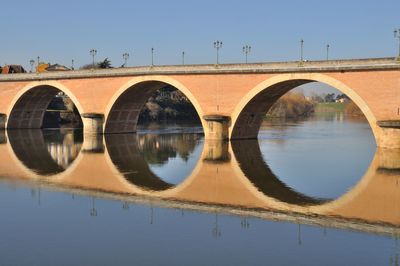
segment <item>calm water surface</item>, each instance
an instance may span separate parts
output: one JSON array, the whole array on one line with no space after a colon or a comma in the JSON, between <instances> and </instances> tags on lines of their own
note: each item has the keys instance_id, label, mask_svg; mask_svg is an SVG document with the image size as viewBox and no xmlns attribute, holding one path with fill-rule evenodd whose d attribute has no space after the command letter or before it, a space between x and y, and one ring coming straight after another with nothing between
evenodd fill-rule
<instances>
[{"instance_id":1,"label":"calm water surface","mask_svg":"<svg viewBox=\"0 0 400 266\"><path fill-rule=\"evenodd\" d=\"M263 124L258 141L209 142L204 140L200 127L172 125L162 126L149 125L132 135L83 136L81 131L55 130L11 131L0 133L0 265L289 265L398 265L400 249L398 241L400 226L399 152L376 150L373 136L366 121L348 119L338 114L326 114L301 121L268 121Z\"/></svg>"}]
</instances>

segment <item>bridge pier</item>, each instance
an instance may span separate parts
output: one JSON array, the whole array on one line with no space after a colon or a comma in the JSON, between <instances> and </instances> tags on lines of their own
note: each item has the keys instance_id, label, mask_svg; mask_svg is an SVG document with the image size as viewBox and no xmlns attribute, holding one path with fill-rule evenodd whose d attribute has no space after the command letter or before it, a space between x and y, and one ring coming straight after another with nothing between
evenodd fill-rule
<instances>
[{"instance_id":1,"label":"bridge pier","mask_svg":"<svg viewBox=\"0 0 400 266\"><path fill-rule=\"evenodd\" d=\"M203 160L209 162L219 162L217 163L223 162L227 162L230 160L229 147L229 142L226 140L206 140L204 144L205 146L205 156Z\"/></svg>"},{"instance_id":2,"label":"bridge pier","mask_svg":"<svg viewBox=\"0 0 400 266\"><path fill-rule=\"evenodd\" d=\"M4 114L0 113L0 130L5 129L6 120L7 116Z\"/></svg>"},{"instance_id":3,"label":"bridge pier","mask_svg":"<svg viewBox=\"0 0 400 266\"><path fill-rule=\"evenodd\" d=\"M101 134L95 134L88 133L84 134L82 149L82 152L87 153L102 153L104 152L103 135Z\"/></svg>"},{"instance_id":4,"label":"bridge pier","mask_svg":"<svg viewBox=\"0 0 400 266\"><path fill-rule=\"evenodd\" d=\"M377 146L381 148L392 149L400 149L400 120L389 120L385 121L378 121L377 124L380 128L379 129L379 135L377 139Z\"/></svg>"},{"instance_id":5,"label":"bridge pier","mask_svg":"<svg viewBox=\"0 0 400 266\"><path fill-rule=\"evenodd\" d=\"M207 123L207 127L209 127L205 130L206 136L205 134L205 139L210 140L225 140L229 139L229 134L228 130L230 119L230 117L222 115L207 115L203 116L203 118Z\"/></svg>"},{"instance_id":6,"label":"bridge pier","mask_svg":"<svg viewBox=\"0 0 400 266\"><path fill-rule=\"evenodd\" d=\"M379 160L379 169L382 169L390 171L395 171L400 172L400 149L380 149L378 148L377 152Z\"/></svg>"},{"instance_id":7,"label":"bridge pier","mask_svg":"<svg viewBox=\"0 0 400 266\"><path fill-rule=\"evenodd\" d=\"M381 128L381 133L378 140L377 146L381 148L394 149L400 149L400 129L390 128Z\"/></svg>"},{"instance_id":8,"label":"bridge pier","mask_svg":"<svg viewBox=\"0 0 400 266\"><path fill-rule=\"evenodd\" d=\"M103 130L104 116L103 114L95 113L86 113L82 114L82 119L84 131L84 134L103 134Z\"/></svg>"}]
</instances>

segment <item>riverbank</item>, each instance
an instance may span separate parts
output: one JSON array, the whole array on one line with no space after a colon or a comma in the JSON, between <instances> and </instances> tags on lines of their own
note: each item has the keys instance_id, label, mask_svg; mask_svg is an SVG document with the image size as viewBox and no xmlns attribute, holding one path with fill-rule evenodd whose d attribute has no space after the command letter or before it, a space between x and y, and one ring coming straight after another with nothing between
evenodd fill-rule
<instances>
[{"instance_id":1,"label":"riverbank","mask_svg":"<svg viewBox=\"0 0 400 266\"><path fill-rule=\"evenodd\" d=\"M319 113L324 112L336 112L343 113L348 116L357 117L364 117L364 115L360 109L354 102L350 101L351 102L343 103L319 103L315 105L315 112Z\"/></svg>"},{"instance_id":2,"label":"riverbank","mask_svg":"<svg viewBox=\"0 0 400 266\"><path fill-rule=\"evenodd\" d=\"M315 109L314 108L314 103L306 98L303 94L300 93L290 92L281 97L271 108L267 114L267 117L276 118L290 118L305 117L309 116L314 113Z\"/></svg>"}]
</instances>

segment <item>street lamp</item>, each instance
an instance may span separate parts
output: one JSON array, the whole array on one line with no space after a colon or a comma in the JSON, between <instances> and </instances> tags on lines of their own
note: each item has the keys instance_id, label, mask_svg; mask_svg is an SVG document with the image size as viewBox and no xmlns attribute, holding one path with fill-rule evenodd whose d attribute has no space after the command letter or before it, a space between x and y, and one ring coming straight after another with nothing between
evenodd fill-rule
<instances>
[{"instance_id":1,"label":"street lamp","mask_svg":"<svg viewBox=\"0 0 400 266\"><path fill-rule=\"evenodd\" d=\"M248 61L248 52L249 54L251 50L251 46L250 45L246 45L242 47L243 51L244 55L245 53L245 62L247 65Z\"/></svg>"},{"instance_id":2,"label":"street lamp","mask_svg":"<svg viewBox=\"0 0 400 266\"><path fill-rule=\"evenodd\" d=\"M154 48L151 48L151 66L154 66Z\"/></svg>"},{"instance_id":3,"label":"street lamp","mask_svg":"<svg viewBox=\"0 0 400 266\"><path fill-rule=\"evenodd\" d=\"M185 65L185 53L186 52L182 51L182 65Z\"/></svg>"},{"instance_id":4,"label":"street lamp","mask_svg":"<svg viewBox=\"0 0 400 266\"><path fill-rule=\"evenodd\" d=\"M92 208L90 210L90 216L95 217L97 216L97 210L95 206L95 199L96 198L92 197Z\"/></svg>"},{"instance_id":5,"label":"street lamp","mask_svg":"<svg viewBox=\"0 0 400 266\"><path fill-rule=\"evenodd\" d=\"M128 58L129 58L129 53L125 52L125 54L124 52L122 56L124 60L123 68L124 67L126 67Z\"/></svg>"},{"instance_id":6,"label":"street lamp","mask_svg":"<svg viewBox=\"0 0 400 266\"><path fill-rule=\"evenodd\" d=\"M301 55L300 62L303 63L303 52L304 40L302 39L300 40L301 50Z\"/></svg>"},{"instance_id":7,"label":"street lamp","mask_svg":"<svg viewBox=\"0 0 400 266\"><path fill-rule=\"evenodd\" d=\"M29 61L31 68L30 72L32 73L33 72L33 68L35 61L32 59Z\"/></svg>"},{"instance_id":8,"label":"street lamp","mask_svg":"<svg viewBox=\"0 0 400 266\"><path fill-rule=\"evenodd\" d=\"M397 38L398 38L399 42L398 58L399 61L400 59L400 28L396 29L394 31L394 37Z\"/></svg>"},{"instance_id":9,"label":"street lamp","mask_svg":"<svg viewBox=\"0 0 400 266\"><path fill-rule=\"evenodd\" d=\"M95 66L95 57L97 53L97 50L96 49L92 49L90 50L90 54L92 57L92 67L94 70Z\"/></svg>"},{"instance_id":10,"label":"street lamp","mask_svg":"<svg viewBox=\"0 0 400 266\"><path fill-rule=\"evenodd\" d=\"M215 216L215 225L212 230L212 235L216 238L220 237L221 235L221 230L219 226L218 219L218 214L216 211Z\"/></svg>"},{"instance_id":11,"label":"street lamp","mask_svg":"<svg viewBox=\"0 0 400 266\"><path fill-rule=\"evenodd\" d=\"M37 56L37 72L39 72L40 58L41 57Z\"/></svg>"},{"instance_id":12,"label":"street lamp","mask_svg":"<svg viewBox=\"0 0 400 266\"><path fill-rule=\"evenodd\" d=\"M330 46L328 43L326 46L326 61L330 60L329 59L329 50Z\"/></svg>"},{"instance_id":13,"label":"street lamp","mask_svg":"<svg viewBox=\"0 0 400 266\"><path fill-rule=\"evenodd\" d=\"M217 54L216 52L217 58L217 66L219 63L219 49L222 48L222 43L223 45L222 41L217 40L217 41L214 42L214 48L216 48Z\"/></svg>"}]
</instances>

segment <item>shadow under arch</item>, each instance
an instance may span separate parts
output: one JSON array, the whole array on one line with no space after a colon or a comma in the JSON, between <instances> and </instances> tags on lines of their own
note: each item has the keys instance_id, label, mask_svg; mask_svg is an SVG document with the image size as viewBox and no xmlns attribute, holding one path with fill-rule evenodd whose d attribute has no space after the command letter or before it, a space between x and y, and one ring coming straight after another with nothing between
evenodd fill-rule
<instances>
[{"instance_id":1,"label":"shadow under arch","mask_svg":"<svg viewBox=\"0 0 400 266\"><path fill-rule=\"evenodd\" d=\"M200 105L190 91L184 85L172 78L164 76L147 76L134 78L122 86L113 96L108 103L105 114L105 124L104 133L132 133L136 132L137 124L140 112L148 99L158 90L164 87L169 86L173 87L185 95L189 100L195 109L201 122L203 130L206 131L206 123L203 118L203 112Z\"/></svg>"},{"instance_id":2,"label":"shadow under arch","mask_svg":"<svg viewBox=\"0 0 400 266\"><path fill-rule=\"evenodd\" d=\"M165 181L152 172L148 164L139 151L138 146L137 135L133 134L109 134L104 136L109 157L118 170L125 178L128 182L147 191L155 191L157 192L167 190L176 186Z\"/></svg>"},{"instance_id":3,"label":"shadow under arch","mask_svg":"<svg viewBox=\"0 0 400 266\"><path fill-rule=\"evenodd\" d=\"M43 127L43 121L47 108L54 97L60 92L62 92L70 98L81 116L84 112L83 108L73 93L63 85L57 82L51 81L46 82L33 82L24 87L13 99L8 110L6 125L6 129L39 129Z\"/></svg>"},{"instance_id":4,"label":"shadow under arch","mask_svg":"<svg viewBox=\"0 0 400 266\"><path fill-rule=\"evenodd\" d=\"M78 147L75 156L71 157L66 163L60 163L60 159L65 162L64 158L57 158L57 156L64 156L56 153L52 156L51 151L52 147L47 144L42 130L8 130L7 133L9 144L15 156L25 167L34 172L35 175L44 176L53 176L64 172L76 159L80 152L80 147Z\"/></svg>"},{"instance_id":5,"label":"shadow under arch","mask_svg":"<svg viewBox=\"0 0 400 266\"><path fill-rule=\"evenodd\" d=\"M238 165L243 173L256 188L266 196L273 198L281 202L302 206L319 205L329 202L329 199L313 198L315 197L308 196L296 191L288 186L277 177L265 162L264 160L257 140L242 140L238 141L232 141L231 146Z\"/></svg>"},{"instance_id":6,"label":"shadow under arch","mask_svg":"<svg viewBox=\"0 0 400 266\"><path fill-rule=\"evenodd\" d=\"M263 119L268 111L277 100L286 93L298 86L313 82L321 82L337 89L348 96L361 110L368 121L374 135L377 144L378 143L379 133L379 128L376 124L376 118L364 100L352 89L340 81L327 75L316 73L296 73L292 74L281 74L268 79L260 83L246 94L235 108L232 114L232 126L229 133L231 139L256 139Z\"/></svg>"}]
</instances>

